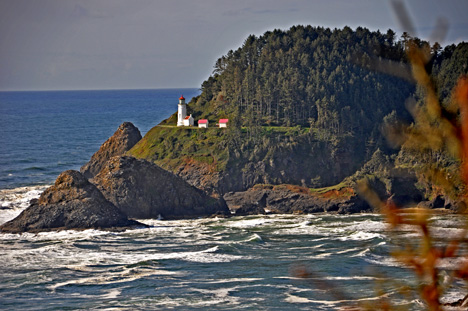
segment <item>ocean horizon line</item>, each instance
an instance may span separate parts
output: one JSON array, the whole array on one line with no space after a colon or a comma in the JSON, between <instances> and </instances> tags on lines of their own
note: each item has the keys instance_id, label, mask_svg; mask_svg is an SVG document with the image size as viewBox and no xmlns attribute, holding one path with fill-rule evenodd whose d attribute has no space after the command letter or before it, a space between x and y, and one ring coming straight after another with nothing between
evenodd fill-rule
<instances>
[{"instance_id":1,"label":"ocean horizon line","mask_svg":"<svg viewBox=\"0 0 468 311\"><path fill-rule=\"evenodd\" d=\"M48 89L40 90L0 90L0 93L7 93L34 92L81 92L104 91L138 91L161 90L177 90L177 89L181 90L185 89L189 90L196 89L200 89L200 87L162 87L160 88L126 88L118 89L120 88L98 89L54 89L46 90Z\"/></svg>"}]
</instances>

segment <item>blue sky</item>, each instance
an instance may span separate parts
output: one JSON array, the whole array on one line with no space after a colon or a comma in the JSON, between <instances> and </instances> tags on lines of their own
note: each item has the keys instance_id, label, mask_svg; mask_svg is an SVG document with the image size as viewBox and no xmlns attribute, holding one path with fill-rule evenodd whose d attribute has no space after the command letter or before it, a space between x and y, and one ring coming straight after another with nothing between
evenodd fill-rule
<instances>
[{"instance_id":1,"label":"blue sky","mask_svg":"<svg viewBox=\"0 0 468 311\"><path fill-rule=\"evenodd\" d=\"M238 48L249 34L262 35L266 30L285 29L297 24L341 28L346 25L354 29L359 26L384 32L391 27L399 36L403 31L388 0L202 0L0 0L0 90L47 90L165 88L198 87L211 74L215 60L230 50ZM468 40L468 0L409 0L404 2L415 26L415 35L428 41L438 18L444 18L449 21L449 29L442 45Z\"/></svg>"}]
</instances>

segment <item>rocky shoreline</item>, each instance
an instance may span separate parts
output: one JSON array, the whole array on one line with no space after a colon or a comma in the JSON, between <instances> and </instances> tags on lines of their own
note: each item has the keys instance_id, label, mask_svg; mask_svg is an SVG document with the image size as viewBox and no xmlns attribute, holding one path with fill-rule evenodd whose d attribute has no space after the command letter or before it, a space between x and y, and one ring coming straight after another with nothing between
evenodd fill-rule
<instances>
[{"instance_id":1,"label":"rocky shoreline","mask_svg":"<svg viewBox=\"0 0 468 311\"><path fill-rule=\"evenodd\" d=\"M155 218L174 219L204 217L215 215L226 216L230 213L223 199L210 197L202 191L190 185L181 178L145 160L141 160L124 155L142 138L139 131L132 123L124 122L117 130L112 137L108 139L92 157L90 161L81 168L81 172L70 170L63 172L57 179L54 185L45 190L38 199L32 200L29 206L16 218L0 226L0 232L5 233L35 232L72 229L78 230L89 229L121 230L146 226L133 219Z\"/></svg>"},{"instance_id":2,"label":"rocky shoreline","mask_svg":"<svg viewBox=\"0 0 468 311\"><path fill-rule=\"evenodd\" d=\"M79 171L64 171L57 179L54 185L45 190L38 199L31 201L29 206L16 218L0 226L0 233L36 232L69 229L81 230L88 229L122 230L145 226L134 219L162 218L167 219L180 219L217 216L222 217L264 214L268 213L287 214L328 213L348 214L368 212L378 212L365 201L353 187L332 188L321 192L312 192L309 188L286 184L276 185L263 185L259 184L244 191L210 195L191 184L184 178L165 170L151 162L125 155L142 138L139 131L132 123L124 122L117 130ZM390 200L400 206L413 206L450 211L458 211L465 208L460 203L447 200L439 196L430 201L421 201L422 195L415 189L413 178L397 176L391 180L392 186L389 192L378 182L372 186L382 200Z\"/></svg>"}]
</instances>

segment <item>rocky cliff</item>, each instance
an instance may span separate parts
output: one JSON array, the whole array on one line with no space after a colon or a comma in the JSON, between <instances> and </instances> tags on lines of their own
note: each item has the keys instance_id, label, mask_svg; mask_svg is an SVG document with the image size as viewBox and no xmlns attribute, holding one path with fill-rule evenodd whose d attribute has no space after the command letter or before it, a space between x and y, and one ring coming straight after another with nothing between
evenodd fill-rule
<instances>
[{"instance_id":1,"label":"rocky cliff","mask_svg":"<svg viewBox=\"0 0 468 311\"><path fill-rule=\"evenodd\" d=\"M38 200L33 200L28 208L17 217L1 226L0 232L33 232L68 229L93 229L126 228L144 225L128 218L158 218L175 219L217 215L230 215L229 210L222 198L213 198L189 184L181 178L157 166L153 163L124 155L141 137L139 130L132 123L124 122L118 129L100 148L82 168L80 172L70 170L62 173L57 179L54 185L46 190Z\"/></svg>"},{"instance_id":2,"label":"rocky cliff","mask_svg":"<svg viewBox=\"0 0 468 311\"><path fill-rule=\"evenodd\" d=\"M351 139L344 134L338 141L305 128L261 128L258 141L251 139L249 133L235 128L224 129L214 128L204 129L155 126L127 153L135 157L147 160L181 177L190 184L211 194L220 196L232 191L244 191L257 184L293 184L309 187L321 187L336 184L359 169L365 151L355 148Z\"/></svg>"},{"instance_id":3,"label":"rocky cliff","mask_svg":"<svg viewBox=\"0 0 468 311\"><path fill-rule=\"evenodd\" d=\"M144 225L133 220L129 220L125 214L120 211L117 207L106 199L99 190L84 177L80 172L70 170L62 173L57 179L54 185L43 192L38 200L33 200L30 206L14 219L0 226L0 231L13 233L24 232L34 232L69 229L106 229L127 228Z\"/></svg>"},{"instance_id":4,"label":"rocky cliff","mask_svg":"<svg viewBox=\"0 0 468 311\"><path fill-rule=\"evenodd\" d=\"M140 132L131 122L125 122L120 125L116 132L105 142L101 146L99 150L92 156L89 162L80 169L81 173L88 179L90 179L97 175L109 159L115 156L122 155L132 148L142 137Z\"/></svg>"},{"instance_id":5,"label":"rocky cliff","mask_svg":"<svg viewBox=\"0 0 468 311\"><path fill-rule=\"evenodd\" d=\"M125 156L122 157L115 157L108 161L102 170L93 180L96 185L107 199L117 206L123 213L132 218L156 218L160 216L166 219L190 218L202 216L209 216L214 214L223 215L230 214L224 200L210 197L200 190L190 185L181 178L147 161Z\"/></svg>"},{"instance_id":6,"label":"rocky cliff","mask_svg":"<svg viewBox=\"0 0 468 311\"><path fill-rule=\"evenodd\" d=\"M371 212L374 210L350 188L344 187L338 190L332 190L322 193L312 193L309 189L292 185L279 185L275 186L267 185L258 185L243 192L233 192L225 194L224 197L228 206L236 215L257 214L261 214L266 212L288 214L301 214L312 213L335 212L341 214L348 214L362 212Z\"/></svg>"}]
</instances>

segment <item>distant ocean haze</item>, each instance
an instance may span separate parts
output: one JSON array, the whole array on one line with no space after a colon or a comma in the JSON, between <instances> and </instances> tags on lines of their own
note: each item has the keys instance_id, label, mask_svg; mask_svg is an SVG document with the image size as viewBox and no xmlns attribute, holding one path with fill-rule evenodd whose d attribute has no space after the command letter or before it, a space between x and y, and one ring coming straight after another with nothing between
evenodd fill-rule
<instances>
[{"instance_id":1,"label":"distant ocean haze","mask_svg":"<svg viewBox=\"0 0 468 311\"><path fill-rule=\"evenodd\" d=\"M177 111L178 98L182 95L189 101L200 93L197 88L185 89L125 90L79 91L0 92L0 189L9 189L18 187L53 183L56 177L63 171L69 169L78 169L89 160L93 153L97 151L100 145L115 132L121 123L129 121L139 128L143 135L154 126Z\"/></svg>"}]
</instances>

